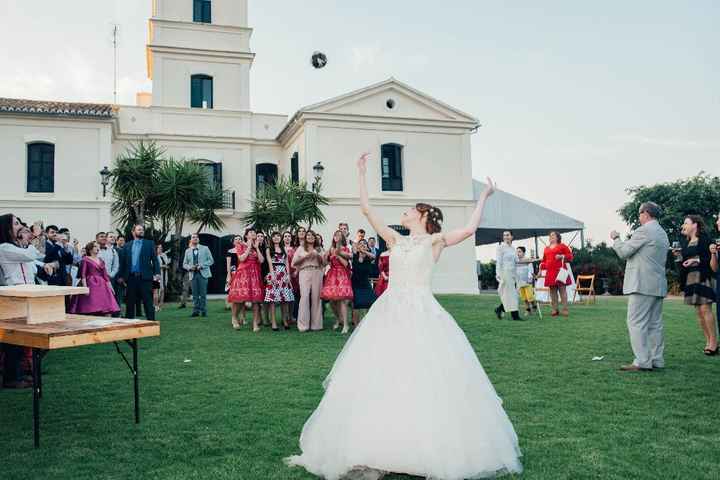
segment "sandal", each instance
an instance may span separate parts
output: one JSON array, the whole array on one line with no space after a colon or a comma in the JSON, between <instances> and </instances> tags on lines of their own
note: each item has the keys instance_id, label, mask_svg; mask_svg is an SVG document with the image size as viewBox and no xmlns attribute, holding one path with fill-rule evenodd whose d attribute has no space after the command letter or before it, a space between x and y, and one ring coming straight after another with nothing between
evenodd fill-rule
<instances>
[{"instance_id":1,"label":"sandal","mask_svg":"<svg viewBox=\"0 0 720 480\"><path fill-rule=\"evenodd\" d=\"M715 351L708 348L705 348L704 350L704 354L708 356L717 356L719 352L718 348L716 347Z\"/></svg>"},{"instance_id":2,"label":"sandal","mask_svg":"<svg viewBox=\"0 0 720 480\"><path fill-rule=\"evenodd\" d=\"M560 315L559 311L555 310L553 312L552 310L551 317L558 317Z\"/></svg>"}]
</instances>

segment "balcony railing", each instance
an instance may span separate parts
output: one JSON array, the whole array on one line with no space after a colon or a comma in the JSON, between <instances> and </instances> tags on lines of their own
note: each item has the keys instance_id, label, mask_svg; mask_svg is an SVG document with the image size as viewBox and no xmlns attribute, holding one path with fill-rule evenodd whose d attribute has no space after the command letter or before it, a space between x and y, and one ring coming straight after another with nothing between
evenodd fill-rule
<instances>
[{"instance_id":1,"label":"balcony railing","mask_svg":"<svg viewBox=\"0 0 720 480\"><path fill-rule=\"evenodd\" d=\"M235 198L235 190L223 190L223 207L226 209L235 210L236 203Z\"/></svg>"}]
</instances>

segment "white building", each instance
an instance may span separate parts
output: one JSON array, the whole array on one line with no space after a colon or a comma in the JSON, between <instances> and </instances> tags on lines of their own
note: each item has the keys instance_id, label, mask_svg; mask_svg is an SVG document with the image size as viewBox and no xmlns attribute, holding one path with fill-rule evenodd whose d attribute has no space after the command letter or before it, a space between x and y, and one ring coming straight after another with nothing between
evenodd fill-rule
<instances>
[{"instance_id":1,"label":"white building","mask_svg":"<svg viewBox=\"0 0 720 480\"><path fill-rule=\"evenodd\" d=\"M0 98L0 147L6 167L0 181L0 212L13 212L29 222L39 219L68 226L79 239L92 239L97 231L111 229L110 196L104 197L98 172L134 141L154 139L173 157L205 161L229 193L226 210L222 212L227 227L220 235L242 232L240 217L260 182L281 175L312 182L314 165L320 161L325 168L322 193L332 200L325 212L328 223L317 228L328 239L340 221L348 221L353 232L360 227L372 231L359 211L355 159L363 150L373 153L368 175L371 202L389 224L399 223L401 213L421 200L443 209L446 229L462 226L474 209L470 136L478 125L477 119L393 79L301 109L291 117L250 112L250 70L255 56L250 47L252 31L247 22L247 0L154 0L147 49L148 75L153 83L153 93L138 93L136 107L23 100ZM437 270L435 288L439 292L477 292L474 245L471 239L461 246L446 250Z\"/></svg>"}]
</instances>

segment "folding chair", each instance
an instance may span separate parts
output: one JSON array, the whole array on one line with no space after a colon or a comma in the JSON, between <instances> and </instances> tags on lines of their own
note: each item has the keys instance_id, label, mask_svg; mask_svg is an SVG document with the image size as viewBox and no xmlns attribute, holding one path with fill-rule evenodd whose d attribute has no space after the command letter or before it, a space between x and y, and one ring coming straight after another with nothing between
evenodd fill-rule
<instances>
[{"instance_id":1,"label":"folding chair","mask_svg":"<svg viewBox=\"0 0 720 480\"><path fill-rule=\"evenodd\" d=\"M596 302L595 288L594 287L595 275L594 274L590 275L579 275L576 279L576 286L575 293L573 297L573 303L575 303L578 293L585 298L585 304L588 305L591 303L595 304Z\"/></svg>"}]
</instances>

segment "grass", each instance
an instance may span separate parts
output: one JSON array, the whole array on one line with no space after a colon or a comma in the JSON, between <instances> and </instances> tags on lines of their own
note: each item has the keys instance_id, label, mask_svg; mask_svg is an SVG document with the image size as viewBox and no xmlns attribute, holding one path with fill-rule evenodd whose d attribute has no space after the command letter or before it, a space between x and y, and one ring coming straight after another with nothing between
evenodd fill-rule
<instances>
[{"instance_id":1,"label":"grass","mask_svg":"<svg viewBox=\"0 0 720 480\"><path fill-rule=\"evenodd\" d=\"M162 337L141 341L140 370L142 405L142 425L132 423L132 387L130 374L111 344L52 352L46 358L45 394L42 403L42 447L32 449L31 392L0 391L2 479L50 478L235 479L313 479L303 469L286 469L281 458L296 452L301 427L322 396L321 383L346 339L333 331L302 335L296 332L233 332L222 302L211 302L209 319L189 319L187 311L169 306L160 314ZM717 453L720 443L719 360L700 354L704 342L691 310L677 301L665 302L667 369L658 373L622 374L616 368L632 359L624 323L625 301L602 298L597 306L573 308L571 319L535 319L525 322L498 321L493 317L494 296L441 296L440 300L462 326L498 391L519 435L525 468L522 479L719 479ZM604 356L603 361L590 361L594 355Z\"/></svg>"}]
</instances>

